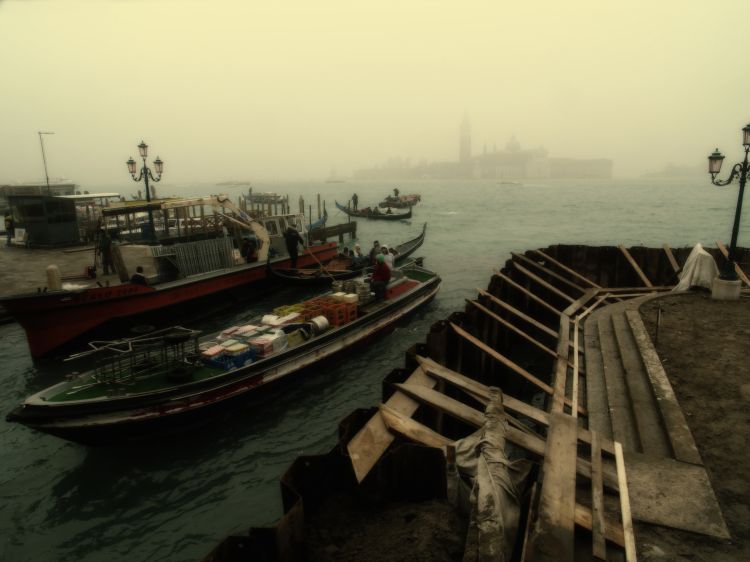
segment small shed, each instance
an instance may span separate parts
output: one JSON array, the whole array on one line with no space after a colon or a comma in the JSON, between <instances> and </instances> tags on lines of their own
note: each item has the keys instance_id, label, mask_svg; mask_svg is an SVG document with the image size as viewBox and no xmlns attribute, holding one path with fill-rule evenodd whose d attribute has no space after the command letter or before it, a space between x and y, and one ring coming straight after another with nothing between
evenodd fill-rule
<instances>
[{"instance_id":1,"label":"small shed","mask_svg":"<svg viewBox=\"0 0 750 562\"><path fill-rule=\"evenodd\" d=\"M47 195L9 195L8 200L11 211L15 221L15 240L25 242L28 246L43 247L50 247L70 245L79 243L80 239L75 203L73 200Z\"/></svg>"}]
</instances>

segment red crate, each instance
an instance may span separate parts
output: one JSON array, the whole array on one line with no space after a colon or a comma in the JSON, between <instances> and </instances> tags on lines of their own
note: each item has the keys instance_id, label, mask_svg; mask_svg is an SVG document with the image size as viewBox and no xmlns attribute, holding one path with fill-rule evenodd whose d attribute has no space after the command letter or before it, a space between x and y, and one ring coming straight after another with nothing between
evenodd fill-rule
<instances>
[{"instance_id":1,"label":"red crate","mask_svg":"<svg viewBox=\"0 0 750 562\"><path fill-rule=\"evenodd\" d=\"M340 326L348 322L347 313L346 304L329 304L324 306L323 310L326 317L332 326Z\"/></svg>"},{"instance_id":2,"label":"red crate","mask_svg":"<svg viewBox=\"0 0 750 562\"><path fill-rule=\"evenodd\" d=\"M350 322L357 319L358 314L358 310L357 303L343 303L346 308L347 322Z\"/></svg>"}]
</instances>

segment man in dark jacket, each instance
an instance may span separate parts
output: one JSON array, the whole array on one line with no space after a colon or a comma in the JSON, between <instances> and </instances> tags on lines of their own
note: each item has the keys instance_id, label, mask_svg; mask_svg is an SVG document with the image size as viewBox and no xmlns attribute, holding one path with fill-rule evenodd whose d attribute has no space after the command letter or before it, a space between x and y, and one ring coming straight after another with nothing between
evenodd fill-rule
<instances>
[{"instance_id":1,"label":"man in dark jacket","mask_svg":"<svg viewBox=\"0 0 750 562\"><path fill-rule=\"evenodd\" d=\"M101 228L99 232L98 248L98 252L100 256L104 275L108 275L111 267L113 274L115 270L112 258L112 240L107 231Z\"/></svg>"},{"instance_id":2,"label":"man in dark jacket","mask_svg":"<svg viewBox=\"0 0 750 562\"><path fill-rule=\"evenodd\" d=\"M285 245L290 258L292 269L296 269L297 265L298 251L297 244L304 246L305 248L304 241L298 232L293 226L289 226L284 233Z\"/></svg>"},{"instance_id":3,"label":"man in dark jacket","mask_svg":"<svg viewBox=\"0 0 750 562\"><path fill-rule=\"evenodd\" d=\"M352 203L352 207L354 211L357 211L358 207L358 197L356 193L354 193L351 199Z\"/></svg>"}]
</instances>

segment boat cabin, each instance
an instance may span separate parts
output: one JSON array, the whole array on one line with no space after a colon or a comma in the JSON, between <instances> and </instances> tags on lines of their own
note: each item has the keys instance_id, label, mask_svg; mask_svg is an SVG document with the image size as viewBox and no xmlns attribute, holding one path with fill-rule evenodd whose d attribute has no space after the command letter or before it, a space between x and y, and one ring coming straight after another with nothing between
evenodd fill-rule
<instances>
[{"instance_id":1,"label":"boat cabin","mask_svg":"<svg viewBox=\"0 0 750 562\"><path fill-rule=\"evenodd\" d=\"M15 231L13 243L33 247L59 247L92 241L94 233L100 220L101 210L110 198L120 198L118 193L100 193L86 194L55 196L36 194L9 195L8 200L15 223Z\"/></svg>"}]
</instances>

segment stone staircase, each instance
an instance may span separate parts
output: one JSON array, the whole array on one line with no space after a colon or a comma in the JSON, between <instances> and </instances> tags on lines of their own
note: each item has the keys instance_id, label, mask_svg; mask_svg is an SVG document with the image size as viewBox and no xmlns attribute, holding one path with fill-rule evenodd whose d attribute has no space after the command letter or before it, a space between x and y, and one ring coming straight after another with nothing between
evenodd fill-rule
<instances>
[{"instance_id":1,"label":"stone staircase","mask_svg":"<svg viewBox=\"0 0 750 562\"><path fill-rule=\"evenodd\" d=\"M586 371L586 400L589 429L622 443L629 475L629 487L633 488L633 511L635 519L724 538L729 536L715 495L694 440L676 397L638 311L639 306L652 295L612 304L593 312L584 324L584 354Z\"/></svg>"}]
</instances>

